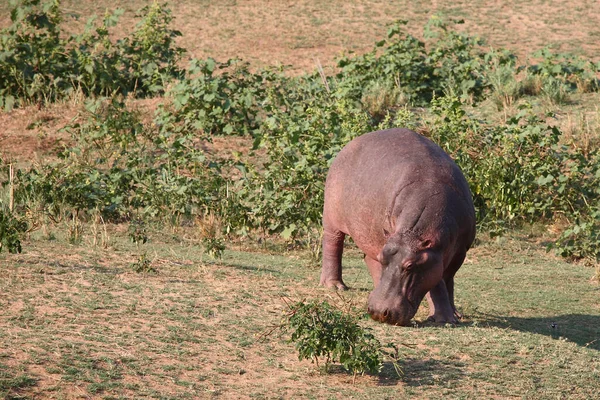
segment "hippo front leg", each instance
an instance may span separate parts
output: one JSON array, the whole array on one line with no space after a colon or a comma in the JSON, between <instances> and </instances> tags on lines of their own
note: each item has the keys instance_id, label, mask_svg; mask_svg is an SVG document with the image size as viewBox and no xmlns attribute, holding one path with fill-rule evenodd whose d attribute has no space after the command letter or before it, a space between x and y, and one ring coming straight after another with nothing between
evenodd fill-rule
<instances>
[{"instance_id":1,"label":"hippo front leg","mask_svg":"<svg viewBox=\"0 0 600 400\"><path fill-rule=\"evenodd\" d=\"M345 234L340 231L330 231L325 228L323 235L323 250L322 269L320 283L323 286L340 290L348 290L342 279L342 257Z\"/></svg>"},{"instance_id":2,"label":"hippo front leg","mask_svg":"<svg viewBox=\"0 0 600 400\"><path fill-rule=\"evenodd\" d=\"M429 306L429 313L428 320L440 323L446 323L457 324L458 322L454 307L451 302L450 296L446 284L444 280L441 280L436 286L427 293L427 299Z\"/></svg>"},{"instance_id":3,"label":"hippo front leg","mask_svg":"<svg viewBox=\"0 0 600 400\"><path fill-rule=\"evenodd\" d=\"M381 279L382 271L383 267L381 263L377 260L365 255L365 256L364 260L367 265L368 269L373 281L374 285L374 288L378 286Z\"/></svg>"}]
</instances>

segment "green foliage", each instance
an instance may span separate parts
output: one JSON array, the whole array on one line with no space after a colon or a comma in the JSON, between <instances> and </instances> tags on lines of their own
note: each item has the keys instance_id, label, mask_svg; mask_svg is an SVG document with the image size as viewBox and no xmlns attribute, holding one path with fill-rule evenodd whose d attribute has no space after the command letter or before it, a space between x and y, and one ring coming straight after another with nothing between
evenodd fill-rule
<instances>
[{"instance_id":1,"label":"green foliage","mask_svg":"<svg viewBox=\"0 0 600 400\"><path fill-rule=\"evenodd\" d=\"M188 69L188 77L173 87L169 94L173 101L173 110L172 115L178 123L182 124L184 130L201 131L207 135L228 135L235 134L240 135L254 133L260 124L259 114L260 105L266 96L266 87L275 76L267 71L261 74L253 74L249 72L247 63L232 59L221 63L210 58L206 60L192 60Z\"/></svg>"},{"instance_id":2,"label":"green foliage","mask_svg":"<svg viewBox=\"0 0 600 400\"><path fill-rule=\"evenodd\" d=\"M344 101L337 101L333 98L324 97L317 100L312 100L288 110L279 110L277 106L270 109L271 116L267 117L255 142L258 150L263 155L261 164L257 166L248 163L237 166L243 173L243 178L237 182L235 188L240 204L248 210L245 225L254 228L259 228L271 233L276 232L281 233L287 238L315 234L314 228L320 226L323 200L324 183L328 168L334 157L345 144L355 137L371 130L368 115Z\"/></svg>"},{"instance_id":3,"label":"green foliage","mask_svg":"<svg viewBox=\"0 0 600 400\"><path fill-rule=\"evenodd\" d=\"M600 211L595 211L590 215L578 220L575 224L566 229L552 246L559 255L572 260L590 259L596 262L600 262Z\"/></svg>"},{"instance_id":4,"label":"green foliage","mask_svg":"<svg viewBox=\"0 0 600 400\"><path fill-rule=\"evenodd\" d=\"M204 248L204 252L213 258L218 258L218 259L222 258L223 253L225 249L225 244L221 238L213 237L206 237L202 239L202 244Z\"/></svg>"},{"instance_id":5,"label":"green foliage","mask_svg":"<svg viewBox=\"0 0 600 400\"><path fill-rule=\"evenodd\" d=\"M339 61L336 76L328 76L321 70L307 76L287 77L279 70L250 71L249 64L234 59L219 63L213 59L192 60L185 74L176 66L183 51L173 41L180 33L169 28L172 18L168 8L155 3L141 10L141 20L131 36L114 42L108 30L118 23L120 10L107 14L99 24L90 19L84 33L65 39L60 31L61 14L58 1L43 4L39 0L24 0L14 5L11 24L0 36L0 101L6 109L17 103L34 101L42 104L68 95L75 88L87 95L111 95L110 100L86 100L87 113L65 129L72 134L72 146L63 151L60 162L32 167L29 171L18 171L16 199L17 212L55 221L68 220L72 238L80 238L80 221L97 212L107 221L130 221L134 215L142 219L157 218L174 225L210 214L219 223L200 237L206 253L219 258L224 250L223 235L279 234L290 243L308 246L316 259L319 255L324 182L331 161L346 143L365 132L397 126L422 130L454 158L470 182L480 226L495 233L523 222L546 221L560 215L577 222L561 236L557 248L565 257L594 257L596 212L600 195L600 156L596 148L584 148L566 140L562 132L551 124L552 115L537 116L522 99L512 117L507 108L525 95L540 95L551 105L568 101L573 91L597 90L597 64L570 55L555 55L546 49L537 54L540 63L524 68L511 51L483 50L483 41L453 29L447 21L434 16L426 26L423 42L404 32L405 21L395 23L388 30L387 38L377 43L374 50L361 56L343 56ZM128 109L115 93L160 94L171 79L180 79L167 93L168 101L160 105L152 124L142 122L138 112ZM246 135L254 138L253 148L224 160L203 152L203 143L216 135ZM464 106L489 98L506 112L504 125L468 117ZM140 242L147 236L135 218L130 226L133 241ZM429 107L420 113L408 106Z\"/></svg>"},{"instance_id":6,"label":"green foliage","mask_svg":"<svg viewBox=\"0 0 600 400\"><path fill-rule=\"evenodd\" d=\"M488 84L485 79L484 69L486 54L482 49L484 43L481 39L449 29L447 21L435 15L429 21L425 27L425 38L430 41L427 62L432 68L432 78L431 89L433 93L444 93L460 97L464 101L470 101L477 100L483 93ZM464 20L452 21L456 24L463 24Z\"/></svg>"},{"instance_id":7,"label":"green foliage","mask_svg":"<svg viewBox=\"0 0 600 400\"><path fill-rule=\"evenodd\" d=\"M141 244L145 244L148 240L146 224L144 220L140 217L136 217L131 220L128 229L128 235L132 242L137 245Z\"/></svg>"},{"instance_id":8,"label":"green foliage","mask_svg":"<svg viewBox=\"0 0 600 400\"><path fill-rule=\"evenodd\" d=\"M589 60L569 54L554 54L549 48L545 48L531 54L534 58L541 59L539 63L527 67L530 73L541 76L543 80L548 79L549 82L559 82L565 86L565 90L571 90L578 89L583 92L594 91L598 90L599 84L597 74L600 69L600 65Z\"/></svg>"},{"instance_id":9,"label":"green foliage","mask_svg":"<svg viewBox=\"0 0 600 400\"><path fill-rule=\"evenodd\" d=\"M109 30L118 23L118 17L124 12L119 9L107 14L99 25L95 23L95 16L88 21L83 33L66 37L61 31L62 14L59 0L53 0L43 3L39 0L12 1L11 20L13 25L0 31L0 106L8 110L17 105L36 103L40 105L70 96L77 90L87 95L108 95L133 93L140 97L162 93L167 82L174 78L180 78L184 72L176 65L185 50L174 46L173 39L181 34L177 31L171 30L168 26L172 19L169 9L156 3L141 10L141 20L131 37L113 42Z\"/></svg>"},{"instance_id":10,"label":"green foliage","mask_svg":"<svg viewBox=\"0 0 600 400\"><path fill-rule=\"evenodd\" d=\"M152 127L145 126L139 119L138 113L127 109L123 103L114 98L109 102L91 101L87 103L87 121L70 125L67 129L72 135L74 145L64 151L60 162L39 167L18 175L19 187L17 198L21 200L28 199L43 204L45 211L55 218L61 217L55 214L61 210L72 209L84 211L99 210L106 219L116 221L127 219L133 214L144 216L164 218L174 224L183 216L190 216L206 209L219 208L224 179L218 172L218 165L208 161L199 146L190 133L170 130L170 124L158 117Z\"/></svg>"},{"instance_id":11,"label":"green foliage","mask_svg":"<svg viewBox=\"0 0 600 400\"><path fill-rule=\"evenodd\" d=\"M125 38L119 44L122 52L127 62L127 68L130 74L127 80L129 84L133 83L132 91L141 94L160 94L171 80L175 78L181 79L184 74L177 64L185 50L175 46L175 39L181 36L181 32L169 28L173 19L171 12L166 3L160 4L156 0L153 4L143 7L136 15L141 18L130 38Z\"/></svg>"},{"instance_id":12,"label":"green foliage","mask_svg":"<svg viewBox=\"0 0 600 400\"><path fill-rule=\"evenodd\" d=\"M510 53L502 52L492 51L487 54L487 63L485 69L485 78L489 84L491 89L490 98L495 103L499 110L505 109L515 103L517 99L525 93L524 84L517 79L518 68L515 65L516 61L516 57Z\"/></svg>"},{"instance_id":13,"label":"green foliage","mask_svg":"<svg viewBox=\"0 0 600 400\"><path fill-rule=\"evenodd\" d=\"M421 41L403 31L406 21L398 21L389 28L387 38L376 43L376 47L370 52L357 57L345 56L338 61L339 72L336 77L338 82L337 91L338 95L357 100L361 98L363 91L371 91L373 85L382 85L399 91L406 100L415 105L427 105L436 94L445 93L453 94L470 101L479 99L489 85L485 78L486 53L482 49L483 42L479 39L451 30L447 22L439 17L432 17L425 28L425 41Z\"/></svg>"},{"instance_id":14,"label":"green foliage","mask_svg":"<svg viewBox=\"0 0 600 400\"><path fill-rule=\"evenodd\" d=\"M152 261L148 258L146 253L142 253L135 262L133 262L130 266L135 272L140 273L156 273L157 271L152 265Z\"/></svg>"},{"instance_id":15,"label":"green foliage","mask_svg":"<svg viewBox=\"0 0 600 400\"><path fill-rule=\"evenodd\" d=\"M10 14L12 25L0 32L0 105L8 110L23 99L33 102L43 102L53 99L62 88L64 83L60 77L67 73L67 60L60 36L59 26L61 19L58 0L50 1L40 5L40 0L24 0L20 3L12 2L14 7Z\"/></svg>"},{"instance_id":16,"label":"green foliage","mask_svg":"<svg viewBox=\"0 0 600 400\"><path fill-rule=\"evenodd\" d=\"M433 68L427 61L427 53L423 42L410 35L404 33L402 27L407 21L398 21L389 28L386 39L378 42L372 51L361 56L345 56L338 61L339 72L336 77L339 82L337 88L337 93L345 97L358 100L362 97L363 90L368 89L375 84L396 87L404 93L410 102L420 105L425 104L432 96L431 80L433 76Z\"/></svg>"},{"instance_id":17,"label":"green foliage","mask_svg":"<svg viewBox=\"0 0 600 400\"><path fill-rule=\"evenodd\" d=\"M431 128L431 137L452 156L464 172L471 187L480 225L491 227L506 226L523 221L533 222L542 219L549 219L558 214L569 215L586 209L589 202L598 201L600 194L597 189L598 170L596 153L583 154L579 148L561 142L561 132L525 108L503 126L488 126L467 117L459 100L455 98L440 98L433 102L432 111L437 116Z\"/></svg>"},{"instance_id":18,"label":"green foliage","mask_svg":"<svg viewBox=\"0 0 600 400\"><path fill-rule=\"evenodd\" d=\"M319 302L314 301L309 303L299 302L290 306L285 328L292 331L290 340L296 343L299 360L308 359L318 364L318 358L324 358L326 369L331 362L339 362L349 371L355 375L367 372L375 374L381 371L383 360L382 346L376 338L367 330L358 325L356 318L334 308L325 301Z\"/></svg>"},{"instance_id":19,"label":"green foliage","mask_svg":"<svg viewBox=\"0 0 600 400\"><path fill-rule=\"evenodd\" d=\"M11 253L21 253L22 249L20 238L23 233L27 230L27 224L23 221L19 219L7 210L6 211L0 202L0 251L5 250Z\"/></svg>"}]
</instances>

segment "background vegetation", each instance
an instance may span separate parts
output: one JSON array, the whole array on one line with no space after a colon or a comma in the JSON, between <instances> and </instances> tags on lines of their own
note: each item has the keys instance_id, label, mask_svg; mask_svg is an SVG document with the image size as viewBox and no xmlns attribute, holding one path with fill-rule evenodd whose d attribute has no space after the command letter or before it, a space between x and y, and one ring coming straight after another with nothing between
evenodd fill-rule
<instances>
[{"instance_id":1,"label":"background vegetation","mask_svg":"<svg viewBox=\"0 0 600 400\"><path fill-rule=\"evenodd\" d=\"M122 37L118 28L123 10L108 11L101 20L92 17L79 31L65 28L70 12L57 1L22 0L11 5L9 25L0 32L0 102L4 115L15 115L25 109L77 108L77 114L55 134L63 143L33 162L7 152L0 162L0 251L14 253L39 245L31 237L78 246L88 243L109 253L115 249L115 238L128 238L129 271L160 275L163 255L149 256L148 240L170 232L177 242L201 247L204 253L215 258L227 256L226 249L257 247L264 251L302 251L314 266L319 260L323 186L328 167L340 148L355 137L380 128L409 127L436 141L455 159L469 180L476 207L479 230L486 238L527 232L560 256L597 265L600 257L600 172L598 146L598 120L576 110L598 99L600 64L589 58L544 48L523 56L522 49L491 48L482 39L461 30L462 21L433 14L424 25L422 33L412 33L408 21L390 22L387 33L377 40L370 51L343 54L331 65L300 74L278 65L253 65L237 58L218 61L209 57L186 60L169 6L156 3L140 8L133 33ZM123 361L103 361L108 378L85 378L88 392L111 393L114 379L121 379ZM339 349L321 355L338 360L355 372L382 370L385 378L386 364L367 358L364 366ZM0 388L10 394L36 384L29 374L7 373ZM51 143L44 129L52 119L39 118L27 126ZM587 330L574 340L593 347L597 331ZM5 273L21 276L16 263ZM472 321L490 320L474 311ZM305 346L304 358L315 358ZM27 311L25 296L20 313ZM477 286L486 280L473 278Z\"/></svg>"}]
</instances>

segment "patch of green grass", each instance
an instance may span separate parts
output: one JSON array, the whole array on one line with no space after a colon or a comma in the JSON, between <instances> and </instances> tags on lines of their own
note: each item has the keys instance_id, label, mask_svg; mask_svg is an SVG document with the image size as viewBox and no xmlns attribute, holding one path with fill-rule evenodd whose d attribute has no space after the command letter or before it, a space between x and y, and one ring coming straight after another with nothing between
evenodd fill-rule
<instances>
[{"instance_id":1,"label":"patch of green grass","mask_svg":"<svg viewBox=\"0 0 600 400\"><path fill-rule=\"evenodd\" d=\"M33 377L21 371L15 371L11 368L0 364L0 397L7 399L19 398L18 393L23 390L33 387L37 384L37 380Z\"/></svg>"}]
</instances>

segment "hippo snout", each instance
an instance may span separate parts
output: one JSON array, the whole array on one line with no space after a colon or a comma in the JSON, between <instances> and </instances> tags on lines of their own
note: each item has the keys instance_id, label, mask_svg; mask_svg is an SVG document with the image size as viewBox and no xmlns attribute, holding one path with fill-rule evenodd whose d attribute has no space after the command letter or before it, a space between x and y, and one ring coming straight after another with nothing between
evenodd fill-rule
<instances>
[{"instance_id":1,"label":"hippo snout","mask_svg":"<svg viewBox=\"0 0 600 400\"><path fill-rule=\"evenodd\" d=\"M394 311L389 309L385 309L382 311L375 311L369 307L368 311L372 319L376 321L391 324L391 325L406 326L410 325L411 318L403 318L400 313Z\"/></svg>"},{"instance_id":2,"label":"hippo snout","mask_svg":"<svg viewBox=\"0 0 600 400\"><path fill-rule=\"evenodd\" d=\"M373 320L399 326L409 326L411 320L416 313L407 302L398 301L392 302L380 302L374 301L372 297L369 301L367 310Z\"/></svg>"}]
</instances>

